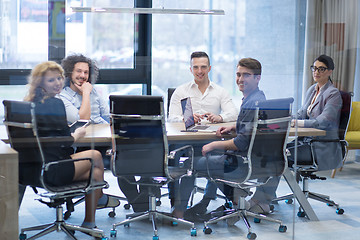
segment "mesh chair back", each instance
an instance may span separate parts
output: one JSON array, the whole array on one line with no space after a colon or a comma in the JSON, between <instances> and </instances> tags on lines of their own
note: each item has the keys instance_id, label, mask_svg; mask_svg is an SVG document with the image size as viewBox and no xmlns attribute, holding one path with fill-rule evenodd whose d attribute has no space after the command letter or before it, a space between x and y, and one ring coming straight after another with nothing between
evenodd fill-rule
<instances>
[{"instance_id":1,"label":"mesh chair back","mask_svg":"<svg viewBox=\"0 0 360 240\"><path fill-rule=\"evenodd\" d=\"M163 98L158 96L110 96L111 127L113 139L113 149L114 153L112 159L112 171L115 176L165 177L165 166L167 166L167 154L168 150L163 107Z\"/></svg>"},{"instance_id":2,"label":"mesh chair back","mask_svg":"<svg viewBox=\"0 0 360 240\"><path fill-rule=\"evenodd\" d=\"M341 110L339 128L339 138L340 140L344 140L345 139L345 135L349 121L350 117L351 106L352 98L352 94L353 93L349 92L340 91L340 92L342 99L343 102Z\"/></svg>"},{"instance_id":3,"label":"mesh chair back","mask_svg":"<svg viewBox=\"0 0 360 240\"><path fill-rule=\"evenodd\" d=\"M169 116L169 110L171 98L173 94L176 89L177 88L168 88L167 95L167 116Z\"/></svg>"},{"instance_id":4,"label":"mesh chair back","mask_svg":"<svg viewBox=\"0 0 360 240\"><path fill-rule=\"evenodd\" d=\"M286 98L284 99L277 99L264 101L258 103L259 113L257 121L255 124L257 125L256 133L253 137L253 142L251 154L252 171L251 176L252 179L271 176L281 176L286 166L286 159L285 152L291 116L291 105L293 101L293 98Z\"/></svg>"},{"instance_id":5,"label":"mesh chair back","mask_svg":"<svg viewBox=\"0 0 360 240\"><path fill-rule=\"evenodd\" d=\"M42 164L41 156L33 130L33 123L31 111L34 109L34 104L30 102L4 100L3 103L5 110L5 118L4 122L7 127L7 131L11 146L18 152L19 164L19 183L24 185L41 186L40 179Z\"/></svg>"}]
</instances>

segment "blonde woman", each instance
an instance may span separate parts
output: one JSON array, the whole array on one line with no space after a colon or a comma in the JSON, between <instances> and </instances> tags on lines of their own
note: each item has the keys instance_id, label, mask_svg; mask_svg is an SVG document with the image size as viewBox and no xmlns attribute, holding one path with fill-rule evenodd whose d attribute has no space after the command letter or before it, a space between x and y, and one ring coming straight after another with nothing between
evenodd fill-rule
<instances>
[{"instance_id":1,"label":"blonde woman","mask_svg":"<svg viewBox=\"0 0 360 240\"><path fill-rule=\"evenodd\" d=\"M44 143L43 147L45 157L47 161L61 161L62 159L77 158L92 158L94 162L93 172L92 176L95 181L103 181L104 177L104 168L101 154L96 150L90 150L79 152L74 154L74 150L72 144L85 135L85 128L77 128L74 133L70 133L69 127L67 123L65 108L62 100L56 97L61 91L64 85L64 71L60 65L52 61L48 61L39 64L33 69L29 78L29 90L27 96L23 99L26 101L31 101L35 103L35 112L38 125L39 135L43 137L69 136L72 141L64 142L57 144ZM88 179L90 176L91 162L85 161L68 162L51 167L44 177L47 183L57 186ZM97 189L86 195L85 200L85 216L82 227L92 228L96 227L95 222L95 213L97 204L104 207L108 205L110 201L118 201L103 194L101 189Z\"/></svg>"}]
</instances>

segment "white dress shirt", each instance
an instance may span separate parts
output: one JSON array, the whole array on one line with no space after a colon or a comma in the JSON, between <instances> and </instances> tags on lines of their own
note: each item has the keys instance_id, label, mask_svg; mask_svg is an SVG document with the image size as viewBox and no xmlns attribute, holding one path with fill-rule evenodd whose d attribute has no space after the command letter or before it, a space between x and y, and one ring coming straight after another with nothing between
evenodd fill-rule
<instances>
[{"instance_id":1,"label":"white dress shirt","mask_svg":"<svg viewBox=\"0 0 360 240\"><path fill-rule=\"evenodd\" d=\"M189 97L191 98L192 107L194 113L203 114L208 112L222 116L223 122L236 121L239 111L235 106L228 92L222 87L212 82L211 81L209 85L203 95L199 89L198 90L198 85L193 81L177 87L172 96L170 102L169 112L169 116L168 120L172 122L176 122L183 121L183 117L181 105L181 99Z\"/></svg>"}]
</instances>

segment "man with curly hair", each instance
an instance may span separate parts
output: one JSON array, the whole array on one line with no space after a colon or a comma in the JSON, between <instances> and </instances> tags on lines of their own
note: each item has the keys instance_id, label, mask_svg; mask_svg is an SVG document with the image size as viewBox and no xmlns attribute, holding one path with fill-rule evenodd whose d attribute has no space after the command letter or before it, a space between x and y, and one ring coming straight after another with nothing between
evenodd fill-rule
<instances>
[{"instance_id":1,"label":"man with curly hair","mask_svg":"<svg viewBox=\"0 0 360 240\"><path fill-rule=\"evenodd\" d=\"M73 54L63 59L61 64L65 71L66 83L67 86L61 92L60 96L65 105L68 123L72 123L80 119L91 120L91 122L96 124L101 123L109 123L109 107L99 95L93 86L97 80L98 76L99 70L95 62L89 58L81 54Z\"/></svg>"}]
</instances>

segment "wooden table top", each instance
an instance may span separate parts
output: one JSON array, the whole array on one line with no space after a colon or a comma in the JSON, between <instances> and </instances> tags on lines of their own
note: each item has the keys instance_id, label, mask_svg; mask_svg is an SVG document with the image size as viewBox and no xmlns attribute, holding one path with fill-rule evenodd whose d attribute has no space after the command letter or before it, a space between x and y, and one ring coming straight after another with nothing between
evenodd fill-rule
<instances>
[{"instance_id":1,"label":"wooden table top","mask_svg":"<svg viewBox=\"0 0 360 240\"><path fill-rule=\"evenodd\" d=\"M167 134L169 142L184 141L192 141L211 140L215 140L219 139L214 132L181 132L181 130L184 130L184 123L180 122L172 123L167 122L166 125ZM105 143L111 143L111 132L109 124L92 124L86 128L87 132L84 138L79 140L80 143L90 143L94 141L96 143L102 142ZM313 128L298 128L297 131L298 136L323 136L327 133L325 131ZM0 139L4 141L4 142L8 142L8 139L6 129L4 125L0 125ZM295 136L296 129L291 127L290 131L289 136ZM231 123L226 123L214 124L221 126L229 126L234 124L233 122ZM229 135L225 138L230 138L236 135Z\"/></svg>"}]
</instances>

